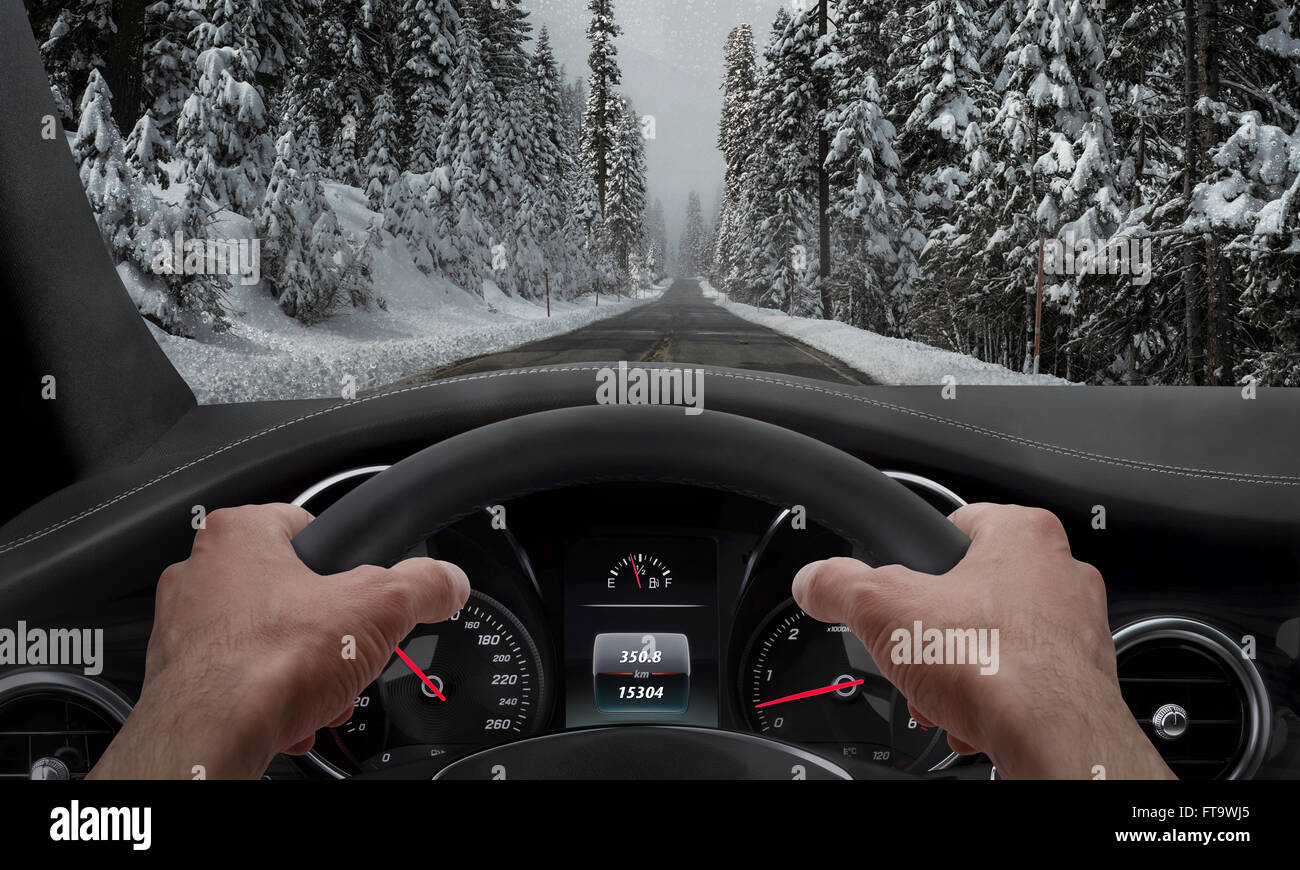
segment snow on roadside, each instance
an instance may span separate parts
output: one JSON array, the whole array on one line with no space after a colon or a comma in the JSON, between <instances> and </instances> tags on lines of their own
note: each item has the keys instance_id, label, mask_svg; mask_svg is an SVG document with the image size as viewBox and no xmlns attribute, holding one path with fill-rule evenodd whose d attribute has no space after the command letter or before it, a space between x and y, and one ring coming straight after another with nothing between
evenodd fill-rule
<instances>
[{"instance_id":1,"label":"snow on roadside","mask_svg":"<svg viewBox=\"0 0 1300 870\"><path fill-rule=\"evenodd\" d=\"M698 280L705 296L743 319L772 329L835 357L857 370L886 385L938 385L950 374L961 385L1068 385L1069 381L1049 375L1023 374L958 353L907 340L887 337L840 322L790 316L778 310L757 307L728 300L705 279Z\"/></svg>"},{"instance_id":2,"label":"snow on roadside","mask_svg":"<svg viewBox=\"0 0 1300 870\"><path fill-rule=\"evenodd\" d=\"M548 319L545 300L536 302L507 295L489 283L483 295L469 293L438 276L427 276L415 268L401 243L384 231L382 249L373 252L372 272L376 294L385 300L388 309L343 309L326 322L308 327L285 315L260 283L248 286L233 280L228 302L234 327L229 333L192 339L172 336L148 324L160 346L203 404L341 396L347 376L353 377L358 392L383 386L417 373L470 357L509 349L524 343L569 332L660 296L666 283L638 301L601 294L598 307L594 296L552 301L552 316ZM357 237L376 216L366 209L357 189L326 183L327 195L346 231ZM249 220L225 210L208 234L212 238L253 237ZM118 269L128 286L139 277Z\"/></svg>"}]
</instances>

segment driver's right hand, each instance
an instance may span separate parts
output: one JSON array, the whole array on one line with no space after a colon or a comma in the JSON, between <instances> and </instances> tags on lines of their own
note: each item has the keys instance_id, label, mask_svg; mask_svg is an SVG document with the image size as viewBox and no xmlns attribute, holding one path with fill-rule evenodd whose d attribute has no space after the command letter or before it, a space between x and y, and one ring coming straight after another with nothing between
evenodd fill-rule
<instances>
[{"instance_id":1,"label":"driver's right hand","mask_svg":"<svg viewBox=\"0 0 1300 870\"><path fill-rule=\"evenodd\" d=\"M824 622L845 623L866 646L879 668L908 700L911 713L921 724L944 727L955 753L985 752L1005 778L1175 778L1127 708L1120 693L1104 583L1097 569L1073 558L1064 528L1053 513L1027 507L978 504L961 508L949 518L971 538L970 550L958 565L942 576L925 575L897 565L873 568L853 559L837 558L806 565L793 580L793 596L808 614ZM916 662L912 637L919 625L924 642L926 629L983 631L996 665Z\"/></svg>"}]
</instances>

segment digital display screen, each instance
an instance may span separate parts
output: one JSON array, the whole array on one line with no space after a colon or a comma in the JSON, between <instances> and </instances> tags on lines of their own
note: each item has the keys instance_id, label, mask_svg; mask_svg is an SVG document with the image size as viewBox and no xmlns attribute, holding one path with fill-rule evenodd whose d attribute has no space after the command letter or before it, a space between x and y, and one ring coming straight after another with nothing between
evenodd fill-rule
<instances>
[{"instance_id":1,"label":"digital display screen","mask_svg":"<svg viewBox=\"0 0 1300 870\"><path fill-rule=\"evenodd\" d=\"M718 723L718 654L716 547L711 539L685 537L634 537L613 536L574 540L565 551L565 597L566 727L665 722L716 727Z\"/></svg>"}]
</instances>

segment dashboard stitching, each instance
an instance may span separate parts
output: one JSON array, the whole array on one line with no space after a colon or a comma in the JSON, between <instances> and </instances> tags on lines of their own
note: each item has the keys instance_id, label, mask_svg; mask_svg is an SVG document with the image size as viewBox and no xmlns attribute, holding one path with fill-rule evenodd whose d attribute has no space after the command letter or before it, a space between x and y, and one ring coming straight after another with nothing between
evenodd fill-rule
<instances>
[{"instance_id":1,"label":"dashboard stitching","mask_svg":"<svg viewBox=\"0 0 1300 870\"><path fill-rule=\"evenodd\" d=\"M911 416L1021 445L1076 458L1125 468L1233 483L1257 483L1286 486L1300 486L1300 478L1290 476L1216 472L1212 470L1180 467L1119 458L1049 444L946 418L926 412L830 389L752 375L707 370L711 376L760 383L823 394ZM261 437L332 412L380 399L440 386L506 377L555 373L598 372L602 367L588 365L477 374L392 390L324 408L243 437L183 464L78 514L0 546L2 555L69 526L190 468Z\"/></svg>"}]
</instances>

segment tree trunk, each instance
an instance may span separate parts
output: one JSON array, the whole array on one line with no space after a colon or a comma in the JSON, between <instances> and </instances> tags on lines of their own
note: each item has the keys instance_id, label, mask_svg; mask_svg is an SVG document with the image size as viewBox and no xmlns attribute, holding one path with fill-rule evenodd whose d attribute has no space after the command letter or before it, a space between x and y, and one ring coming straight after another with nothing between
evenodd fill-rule
<instances>
[{"instance_id":1,"label":"tree trunk","mask_svg":"<svg viewBox=\"0 0 1300 870\"><path fill-rule=\"evenodd\" d=\"M1142 204L1142 180L1145 169L1146 153L1146 118L1141 109L1139 115L1139 128L1134 170L1134 186L1131 204L1134 209ZM1146 70L1144 65L1139 73L1139 85L1142 93L1145 94L1146 88Z\"/></svg>"},{"instance_id":2,"label":"tree trunk","mask_svg":"<svg viewBox=\"0 0 1300 870\"><path fill-rule=\"evenodd\" d=\"M1200 146L1195 105L1197 97L1199 77L1197 43L1198 0L1184 0L1185 41L1184 46L1184 159L1185 165L1183 189L1184 202L1189 204L1194 187L1199 179L1201 162L1198 158ZM1188 385L1201 385L1204 381L1204 315L1201 298L1202 286L1201 253L1193 243L1183 246L1183 273L1182 278L1184 313L1184 337L1186 349L1186 373Z\"/></svg>"},{"instance_id":3,"label":"tree trunk","mask_svg":"<svg viewBox=\"0 0 1300 870\"><path fill-rule=\"evenodd\" d=\"M819 268L819 280L824 317L830 317L832 312L829 282L831 272L830 227L830 185L829 172L826 164L829 153L829 135L824 125L825 113L829 111L829 90L823 73L818 84L819 102L823 115L818 134L818 188L820 257ZM828 32L828 0L820 0L819 15L819 35L824 38Z\"/></svg>"},{"instance_id":4,"label":"tree trunk","mask_svg":"<svg viewBox=\"0 0 1300 870\"><path fill-rule=\"evenodd\" d=\"M1037 308L1037 288L1035 284L1029 288L1025 295L1025 312L1022 321L1025 325L1025 355L1022 367L1022 373L1033 373L1036 325L1039 318ZM1031 133L1032 153L1029 163L1030 171L1031 200L1030 205L1034 210L1036 224L1038 203L1037 188L1037 176L1032 170L1039 160L1039 127L1037 109L1034 109ZM1038 234L1041 246L1044 235L1040 226Z\"/></svg>"},{"instance_id":5,"label":"tree trunk","mask_svg":"<svg viewBox=\"0 0 1300 870\"><path fill-rule=\"evenodd\" d=\"M1206 237L1204 245L1205 269L1205 383L1212 385L1228 385L1234 383L1233 368L1232 324L1233 314L1232 286L1216 238L1211 234ZM1220 7L1221 0L1198 0L1197 53L1201 73L1198 83L1198 96L1216 100L1220 98L1218 48ZM1209 167L1209 153L1217 144L1217 131L1212 117L1203 114L1199 119L1200 148L1199 155L1203 166Z\"/></svg>"},{"instance_id":6,"label":"tree trunk","mask_svg":"<svg viewBox=\"0 0 1300 870\"><path fill-rule=\"evenodd\" d=\"M143 112L144 98L142 83L143 46L145 10L151 0L117 0L113 16L117 31L108 37L103 75L113 97L113 114L116 124L123 134L128 134Z\"/></svg>"}]
</instances>

